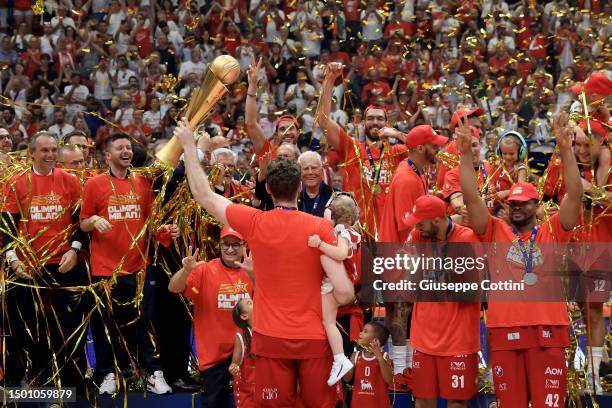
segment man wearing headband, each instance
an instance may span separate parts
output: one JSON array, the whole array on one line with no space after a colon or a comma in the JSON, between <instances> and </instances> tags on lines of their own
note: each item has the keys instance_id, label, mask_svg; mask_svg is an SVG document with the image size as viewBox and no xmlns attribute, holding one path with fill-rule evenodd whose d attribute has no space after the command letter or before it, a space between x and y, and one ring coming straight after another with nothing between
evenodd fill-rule
<instances>
[{"instance_id":1,"label":"man wearing headband","mask_svg":"<svg viewBox=\"0 0 612 408\"><path fill-rule=\"evenodd\" d=\"M362 143L347 136L342 128L330 118L330 113L332 92L335 81L342 72L342 65L337 63L331 63L326 66L325 77L323 82L320 102L321 106L321 113L319 117L319 122L325 133L327 140L337 152L343 167L343 174L344 190L354 192L361 210L360 222L367 233L364 239L369 240L375 239L377 235L377 227L380 222L393 172L397 166L399 157L404 151L398 144L391 149L384 141L390 137L394 137L404 141L405 135L394 129L387 127L387 117L384 108L370 105L364 112L364 119L366 142Z\"/></svg>"}]
</instances>

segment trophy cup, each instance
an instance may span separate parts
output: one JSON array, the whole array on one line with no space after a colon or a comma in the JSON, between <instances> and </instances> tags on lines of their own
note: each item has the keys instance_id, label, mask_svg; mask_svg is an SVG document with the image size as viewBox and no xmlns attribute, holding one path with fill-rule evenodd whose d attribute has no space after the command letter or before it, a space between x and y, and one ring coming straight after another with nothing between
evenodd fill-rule
<instances>
[{"instance_id":1,"label":"trophy cup","mask_svg":"<svg viewBox=\"0 0 612 408\"><path fill-rule=\"evenodd\" d=\"M188 120L194 130L205 118L212 110L212 109L228 91L227 86L235 82L240 76L240 67L238 61L230 55L221 55L213 60L208 69L203 76L201 85L193 91L189 102L183 114ZM170 168L175 168L184 149L174 135L167 144L156 155L157 160Z\"/></svg>"}]
</instances>

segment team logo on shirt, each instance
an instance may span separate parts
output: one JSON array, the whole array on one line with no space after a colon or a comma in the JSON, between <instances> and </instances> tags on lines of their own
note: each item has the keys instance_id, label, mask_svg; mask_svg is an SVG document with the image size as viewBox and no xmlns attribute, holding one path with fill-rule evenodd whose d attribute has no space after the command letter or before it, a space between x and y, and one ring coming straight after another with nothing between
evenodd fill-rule
<instances>
[{"instance_id":1,"label":"team logo on shirt","mask_svg":"<svg viewBox=\"0 0 612 408\"><path fill-rule=\"evenodd\" d=\"M114 195L109 198L107 210L110 221L132 220L141 218L141 212L140 197L136 194L128 193L124 195Z\"/></svg>"},{"instance_id":2,"label":"team logo on shirt","mask_svg":"<svg viewBox=\"0 0 612 408\"><path fill-rule=\"evenodd\" d=\"M390 182L391 174L389 170L384 168L385 166L383 163L382 167L384 167L380 170L379 179L379 184L389 184ZM368 166L364 166L363 171L368 181L371 182L375 181L376 172L374 168Z\"/></svg>"},{"instance_id":3,"label":"team logo on shirt","mask_svg":"<svg viewBox=\"0 0 612 408\"><path fill-rule=\"evenodd\" d=\"M466 366L465 362L459 361L460 362L455 361L451 361L450 364L450 370L453 371L464 371L466 370Z\"/></svg>"},{"instance_id":4,"label":"team logo on shirt","mask_svg":"<svg viewBox=\"0 0 612 408\"><path fill-rule=\"evenodd\" d=\"M276 388L263 388L262 391L262 399L267 400L277 399L278 397L278 389Z\"/></svg>"},{"instance_id":5,"label":"team logo on shirt","mask_svg":"<svg viewBox=\"0 0 612 408\"><path fill-rule=\"evenodd\" d=\"M509 250L507 255L506 260L517 265L522 268L525 268L525 260L523 254L517 244L511 246ZM534 267L541 266L544 262L543 254L541 250L536 243L534 243L533 256L532 266Z\"/></svg>"},{"instance_id":6,"label":"team logo on shirt","mask_svg":"<svg viewBox=\"0 0 612 408\"><path fill-rule=\"evenodd\" d=\"M49 194L34 196L31 201L30 208L30 219L33 221L43 221L54 220L62 217L64 212L64 208L61 203L61 196L52 191Z\"/></svg>"},{"instance_id":7,"label":"team logo on shirt","mask_svg":"<svg viewBox=\"0 0 612 408\"><path fill-rule=\"evenodd\" d=\"M361 379L360 381L360 385L361 393L370 394L374 394L373 390L373 386L369 381L365 379Z\"/></svg>"},{"instance_id":8,"label":"team logo on shirt","mask_svg":"<svg viewBox=\"0 0 612 408\"><path fill-rule=\"evenodd\" d=\"M548 389L558 389L560 386L560 380L556 379L546 379L545 384L545 388Z\"/></svg>"},{"instance_id":9,"label":"team logo on shirt","mask_svg":"<svg viewBox=\"0 0 612 408\"><path fill-rule=\"evenodd\" d=\"M224 284L220 284L218 292L218 309L224 309L229 310L233 309L238 302L243 299L250 299L250 296L248 292L248 284L240 280L236 283Z\"/></svg>"},{"instance_id":10,"label":"team logo on shirt","mask_svg":"<svg viewBox=\"0 0 612 408\"><path fill-rule=\"evenodd\" d=\"M495 366L494 368L494 372L497 377L502 377L504 373L504 371L502 367L500 366Z\"/></svg>"}]
</instances>

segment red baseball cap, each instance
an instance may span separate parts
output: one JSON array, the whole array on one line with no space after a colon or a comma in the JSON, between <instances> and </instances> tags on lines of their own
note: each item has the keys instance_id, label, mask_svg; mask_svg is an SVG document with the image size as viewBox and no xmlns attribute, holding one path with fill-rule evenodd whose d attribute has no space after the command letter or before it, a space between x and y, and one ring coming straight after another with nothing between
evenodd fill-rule
<instances>
[{"instance_id":1,"label":"red baseball cap","mask_svg":"<svg viewBox=\"0 0 612 408\"><path fill-rule=\"evenodd\" d=\"M450 131L453 132L460 118L472 116L472 115L476 116L480 116L485 113L484 109L478 107L470 109L466 108L461 108L454 112L451 118Z\"/></svg>"},{"instance_id":2,"label":"red baseball cap","mask_svg":"<svg viewBox=\"0 0 612 408\"><path fill-rule=\"evenodd\" d=\"M540 195L535 186L529 183L525 182L521 182L514 184L511 188L507 201L515 201L524 202L532 200L540 200Z\"/></svg>"},{"instance_id":3,"label":"red baseball cap","mask_svg":"<svg viewBox=\"0 0 612 408\"><path fill-rule=\"evenodd\" d=\"M580 94L582 91L582 85L584 85L585 94L592 95L597 95L605 97L612 95L612 81L604 74L600 72L593 72L587 79L583 84L579 83L571 87L571 90L576 94Z\"/></svg>"},{"instance_id":4,"label":"red baseball cap","mask_svg":"<svg viewBox=\"0 0 612 408\"><path fill-rule=\"evenodd\" d=\"M432 127L428 125L420 125L413 128L408 134L406 138L405 145L409 148L414 148L418 146L428 144L432 144L438 146L442 146L448 142L448 138L440 135L436 134Z\"/></svg>"},{"instance_id":5,"label":"red baseball cap","mask_svg":"<svg viewBox=\"0 0 612 408\"><path fill-rule=\"evenodd\" d=\"M479 129L473 126L469 126L469 129L470 127L472 137L477 139L480 140L481 138L481 133Z\"/></svg>"},{"instance_id":6,"label":"red baseball cap","mask_svg":"<svg viewBox=\"0 0 612 408\"><path fill-rule=\"evenodd\" d=\"M220 235L220 238L224 238L229 236L233 236L241 240L244 240L243 236L240 233L233 229L228 225L227 225L222 228Z\"/></svg>"},{"instance_id":7,"label":"red baseball cap","mask_svg":"<svg viewBox=\"0 0 612 408\"><path fill-rule=\"evenodd\" d=\"M441 199L432 195L425 195L420 197L416 200L411 213L410 212L406 212L403 217L403 223L405 227L412 227L422 221L433 219L439 217L445 217L447 214L447 204Z\"/></svg>"},{"instance_id":8,"label":"red baseball cap","mask_svg":"<svg viewBox=\"0 0 612 408\"><path fill-rule=\"evenodd\" d=\"M607 133L603 125L595 120L589 120L590 124L591 132L596 134L605 141L607 138ZM587 121L582 121L578 124L580 128L586 132L588 131L588 126Z\"/></svg>"}]
</instances>

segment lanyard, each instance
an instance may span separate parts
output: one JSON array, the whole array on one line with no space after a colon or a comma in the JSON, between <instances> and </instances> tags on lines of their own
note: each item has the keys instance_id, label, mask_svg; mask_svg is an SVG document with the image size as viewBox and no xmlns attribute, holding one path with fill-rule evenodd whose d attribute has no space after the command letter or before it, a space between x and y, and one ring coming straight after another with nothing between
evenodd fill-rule
<instances>
[{"instance_id":1,"label":"lanyard","mask_svg":"<svg viewBox=\"0 0 612 408\"><path fill-rule=\"evenodd\" d=\"M279 205L275 205L274 208L276 209L280 209L290 211L296 211L299 210L295 207L288 207Z\"/></svg>"},{"instance_id":2,"label":"lanyard","mask_svg":"<svg viewBox=\"0 0 612 408\"><path fill-rule=\"evenodd\" d=\"M407 159L407 163L414 171L419 177L420 178L423 185L424 191L426 195L428 192L428 184L423 174L416 165L411 159Z\"/></svg>"},{"instance_id":3,"label":"lanyard","mask_svg":"<svg viewBox=\"0 0 612 408\"><path fill-rule=\"evenodd\" d=\"M303 209L303 212L310 213L308 214L314 215L315 212L319 204L321 197L321 192L323 183L322 181L318 193L314 200L314 203L312 208L309 212L306 208L306 199L307 195L305 187L302 182L301 200Z\"/></svg>"},{"instance_id":4,"label":"lanyard","mask_svg":"<svg viewBox=\"0 0 612 408\"><path fill-rule=\"evenodd\" d=\"M441 256L442 258L446 258L448 245L448 238L452 230L453 223L452 222L450 218L448 218L448 221L447 228L444 241L442 242L441 249ZM435 258L436 257L438 256L437 246L437 242L436 241L432 241L433 254Z\"/></svg>"},{"instance_id":5,"label":"lanyard","mask_svg":"<svg viewBox=\"0 0 612 408\"><path fill-rule=\"evenodd\" d=\"M483 182L484 191L482 193L487 196L488 190L487 173L486 168L484 162L481 161L480 164L480 169L481 175Z\"/></svg>"},{"instance_id":6,"label":"lanyard","mask_svg":"<svg viewBox=\"0 0 612 408\"><path fill-rule=\"evenodd\" d=\"M512 230L517 240L520 250L522 254L527 275L533 272L533 252L535 241L538 231L538 227L534 226L532 230L531 236L529 240L529 252L527 253L523 242L517 230L513 225Z\"/></svg>"},{"instance_id":7,"label":"lanyard","mask_svg":"<svg viewBox=\"0 0 612 408\"><path fill-rule=\"evenodd\" d=\"M374 185L378 185L380 174L382 168L382 164L384 155L385 146L384 143L380 151L380 155L377 166L375 165L373 157L369 146L366 145L366 151L371 167L375 170L374 179L373 181Z\"/></svg>"}]
</instances>

